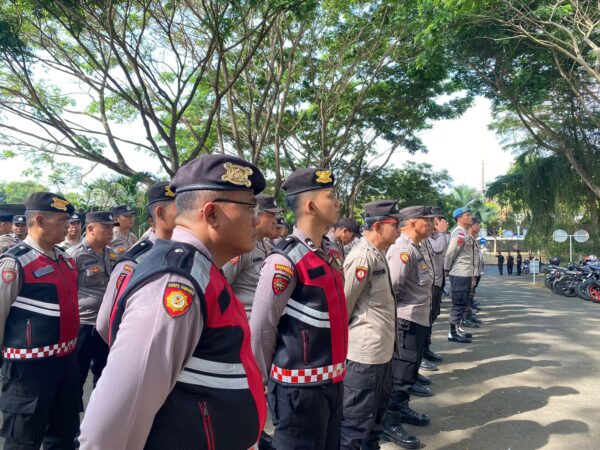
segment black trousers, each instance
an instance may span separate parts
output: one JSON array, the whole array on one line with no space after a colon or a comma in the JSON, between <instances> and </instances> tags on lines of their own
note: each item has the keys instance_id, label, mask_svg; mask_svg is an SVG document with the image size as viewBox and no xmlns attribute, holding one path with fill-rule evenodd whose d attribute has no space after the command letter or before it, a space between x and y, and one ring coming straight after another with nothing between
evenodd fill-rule
<instances>
[{"instance_id":1,"label":"black trousers","mask_svg":"<svg viewBox=\"0 0 600 450\"><path fill-rule=\"evenodd\" d=\"M432 305L431 318L431 326L426 337L424 346L424 350L429 350L431 345L432 328L435 321L441 312L442 292L443 288L433 285Z\"/></svg>"},{"instance_id":2,"label":"black trousers","mask_svg":"<svg viewBox=\"0 0 600 450\"><path fill-rule=\"evenodd\" d=\"M500 265L498 265L499 274L502 275L503 275L503 265L498 264Z\"/></svg>"},{"instance_id":3,"label":"black trousers","mask_svg":"<svg viewBox=\"0 0 600 450\"><path fill-rule=\"evenodd\" d=\"M80 393L83 398L83 390L90 368L93 374L93 386L95 387L98 380L106 364L109 350L108 346L97 332L93 325L84 324L80 326L77 341L77 356L80 372ZM81 411L83 411L83 402L81 405Z\"/></svg>"},{"instance_id":4,"label":"black trousers","mask_svg":"<svg viewBox=\"0 0 600 450\"><path fill-rule=\"evenodd\" d=\"M422 359L425 340L430 328L419 324L402 319L398 319L398 333L397 338L398 344L392 360L393 387L389 409L394 410L398 410L410 400L410 388L416 383L419 369Z\"/></svg>"},{"instance_id":5,"label":"black trousers","mask_svg":"<svg viewBox=\"0 0 600 450\"><path fill-rule=\"evenodd\" d=\"M267 397L269 409L275 428L273 440L273 446L279 450L339 450L340 433L343 411L343 401L344 387L342 382L317 386L302 385L302 387L290 386L276 383L269 379Z\"/></svg>"},{"instance_id":6,"label":"black trousers","mask_svg":"<svg viewBox=\"0 0 600 450\"><path fill-rule=\"evenodd\" d=\"M2 368L2 392L0 396L0 408L3 414L1 434L5 439L4 450L30 450L39 449L42 444L46 450L70 450L75 448L74 442L79 426L79 374L76 355L73 353L63 357L50 357L45 359L24 361L4 360Z\"/></svg>"},{"instance_id":7,"label":"black trousers","mask_svg":"<svg viewBox=\"0 0 600 450\"><path fill-rule=\"evenodd\" d=\"M517 266L517 275L520 276L522 272L522 263L519 263L518 261Z\"/></svg>"},{"instance_id":8,"label":"black trousers","mask_svg":"<svg viewBox=\"0 0 600 450\"><path fill-rule=\"evenodd\" d=\"M463 277L450 275L452 302L452 306L450 312L450 324L457 325L459 324L468 310L471 299L470 295L471 289L472 277Z\"/></svg>"},{"instance_id":9,"label":"black trousers","mask_svg":"<svg viewBox=\"0 0 600 450\"><path fill-rule=\"evenodd\" d=\"M512 264L510 265L507 264L507 273L508 275L512 275L513 271L513 266Z\"/></svg>"},{"instance_id":10,"label":"black trousers","mask_svg":"<svg viewBox=\"0 0 600 450\"><path fill-rule=\"evenodd\" d=\"M347 360L347 372L344 382L344 394L343 417L341 428L340 450L379 449L378 443L383 431L383 417L386 412L392 388L391 362L383 364L363 364Z\"/></svg>"}]
</instances>

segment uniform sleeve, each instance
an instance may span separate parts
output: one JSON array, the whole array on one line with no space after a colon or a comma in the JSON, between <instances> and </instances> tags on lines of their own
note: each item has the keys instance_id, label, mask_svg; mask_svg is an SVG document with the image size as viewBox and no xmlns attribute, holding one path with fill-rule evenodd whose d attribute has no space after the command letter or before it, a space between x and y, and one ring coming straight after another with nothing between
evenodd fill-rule
<instances>
[{"instance_id":1,"label":"uniform sleeve","mask_svg":"<svg viewBox=\"0 0 600 450\"><path fill-rule=\"evenodd\" d=\"M20 290L20 274L18 265L16 261L9 257L6 257L0 260L0 337L0 349L3 348L3 342L6 320L10 312L10 309Z\"/></svg>"},{"instance_id":2,"label":"uniform sleeve","mask_svg":"<svg viewBox=\"0 0 600 450\"><path fill-rule=\"evenodd\" d=\"M296 285L296 274L289 260L283 255L275 253L267 257L263 265L253 302L250 320L252 347L254 355L262 374L264 385L267 383L275 349L278 323L287 305L289 299Z\"/></svg>"},{"instance_id":3,"label":"uniform sleeve","mask_svg":"<svg viewBox=\"0 0 600 450\"><path fill-rule=\"evenodd\" d=\"M242 271L242 269L246 261L245 255L241 255L231 260L222 267L223 273L229 284L232 285Z\"/></svg>"},{"instance_id":4,"label":"uniform sleeve","mask_svg":"<svg viewBox=\"0 0 600 450\"><path fill-rule=\"evenodd\" d=\"M452 267L457 256L460 251L465 240L465 232L459 230L451 235L450 240L446 254L444 264L444 270L449 271Z\"/></svg>"},{"instance_id":5,"label":"uniform sleeve","mask_svg":"<svg viewBox=\"0 0 600 450\"><path fill-rule=\"evenodd\" d=\"M120 326L117 338L111 348L102 376L92 394L81 428L81 450L141 450L144 446L156 414L172 389L186 362L190 357L201 335L203 323L198 293L194 293L188 311L176 317L172 317L163 303L167 285L172 289L172 283L178 283L187 289L193 289L187 279L172 275L165 275L137 290L130 298Z\"/></svg>"},{"instance_id":6,"label":"uniform sleeve","mask_svg":"<svg viewBox=\"0 0 600 450\"><path fill-rule=\"evenodd\" d=\"M346 300L349 320L352 315L353 310L358 299L365 288L368 282L370 270L367 258L362 254L356 251L350 253L344 263L344 291Z\"/></svg>"},{"instance_id":7,"label":"uniform sleeve","mask_svg":"<svg viewBox=\"0 0 600 450\"><path fill-rule=\"evenodd\" d=\"M394 292L397 292L398 288L404 285L406 278L415 259L410 253L409 249L404 248L396 244L391 246L386 255L390 272L390 276Z\"/></svg>"},{"instance_id":8,"label":"uniform sleeve","mask_svg":"<svg viewBox=\"0 0 600 450\"><path fill-rule=\"evenodd\" d=\"M96 325L96 329L104 341L108 344L110 319L117 291L117 284L121 283L128 273L132 271L135 264L129 261L126 262L122 261L117 264L112 271L98 314Z\"/></svg>"}]
</instances>

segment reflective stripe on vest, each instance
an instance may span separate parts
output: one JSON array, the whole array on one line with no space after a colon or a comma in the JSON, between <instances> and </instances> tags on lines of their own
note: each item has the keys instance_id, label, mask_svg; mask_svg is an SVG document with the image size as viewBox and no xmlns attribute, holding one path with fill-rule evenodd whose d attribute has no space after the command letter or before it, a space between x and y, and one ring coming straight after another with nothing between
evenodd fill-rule
<instances>
[{"instance_id":1,"label":"reflective stripe on vest","mask_svg":"<svg viewBox=\"0 0 600 450\"><path fill-rule=\"evenodd\" d=\"M36 300L21 296L17 296L12 306L18 308L28 310L39 314L57 317L60 317L60 306L57 304L53 304Z\"/></svg>"},{"instance_id":2,"label":"reflective stripe on vest","mask_svg":"<svg viewBox=\"0 0 600 450\"><path fill-rule=\"evenodd\" d=\"M333 379L337 377L345 375L345 362L324 367L293 370L295 369L285 369L272 365L271 372L271 377L276 380L281 382L295 384L308 384Z\"/></svg>"},{"instance_id":3,"label":"reflective stripe on vest","mask_svg":"<svg viewBox=\"0 0 600 450\"><path fill-rule=\"evenodd\" d=\"M284 313L303 322L320 328L330 328L329 313L320 311L302 304L290 298Z\"/></svg>"},{"instance_id":4,"label":"reflective stripe on vest","mask_svg":"<svg viewBox=\"0 0 600 450\"><path fill-rule=\"evenodd\" d=\"M213 388L228 389L248 389L248 381L244 367L241 363L223 363L192 357L191 357L177 379L178 382L199 385Z\"/></svg>"}]
</instances>

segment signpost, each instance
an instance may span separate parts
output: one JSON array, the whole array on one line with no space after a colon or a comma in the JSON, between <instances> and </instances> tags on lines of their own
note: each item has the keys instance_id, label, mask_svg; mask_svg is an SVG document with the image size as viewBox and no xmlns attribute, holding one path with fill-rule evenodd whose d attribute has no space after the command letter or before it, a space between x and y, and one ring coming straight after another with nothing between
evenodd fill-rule
<instances>
[{"instance_id":1,"label":"signpost","mask_svg":"<svg viewBox=\"0 0 600 450\"><path fill-rule=\"evenodd\" d=\"M536 274L538 274L540 270L540 263L539 259L536 258L530 261L530 271L533 275L533 283L535 286L536 278Z\"/></svg>"},{"instance_id":2,"label":"signpost","mask_svg":"<svg viewBox=\"0 0 600 450\"><path fill-rule=\"evenodd\" d=\"M481 237L479 241L481 245L485 245L487 243L487 239L485 237Z\"/></svg>"},{"instance_id":3,"label":"signpost","mask_svg":"<svg viewBox=\"0 0 600 450\"><path fill-rule=\"evenodd\" d=\"M569 235L566 231L561 229L558 229L554 231L552 236L555 241L560 243L564 242L569 239L570 254L569 261L571 263L573 259L572 254L573 253L572 246L573 237L577 242L582 243L586 242L589 238L589 233L584 230L577 230L573 235Z\"/></svg>"}]
</instances>

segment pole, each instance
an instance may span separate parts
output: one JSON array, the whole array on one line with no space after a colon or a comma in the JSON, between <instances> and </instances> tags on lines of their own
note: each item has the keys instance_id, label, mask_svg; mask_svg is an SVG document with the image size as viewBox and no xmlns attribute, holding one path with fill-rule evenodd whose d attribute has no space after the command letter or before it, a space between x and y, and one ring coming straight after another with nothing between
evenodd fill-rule
<instances>
[{"instance_id":1,"label":"pole","mask_svg":"<svg viewBox=\"0 0 600 450\"><path fill-rule=\"evenodd\" d=\"M572 263L573 258L572 257L572 239L573 235L569 235L570 252L570 259L569 263Z\"/></svg>"}]
</instances>

